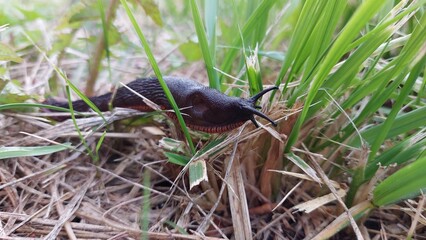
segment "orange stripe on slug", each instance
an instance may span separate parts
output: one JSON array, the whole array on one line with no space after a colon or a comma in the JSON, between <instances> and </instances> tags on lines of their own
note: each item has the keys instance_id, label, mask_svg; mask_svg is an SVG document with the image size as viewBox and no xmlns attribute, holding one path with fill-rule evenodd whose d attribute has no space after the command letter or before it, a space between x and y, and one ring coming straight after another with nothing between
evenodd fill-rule
<instances>
[{"instance_id":1,"label":"orange stripe on slug","mask_svg":"<svg viewBox=\"0 0 426 240\"><path fill-rule=\"evenodd\" d=\"M221 133L229 131L239 127L243 125L246 121L243 121L239 122L231 124L219 126L204 126L196 125L189 123L185 122L186 126L192 129L193 130L200 131L208 133ZM174 113L170 112L165 113L175 122L178 123L177 117Z\"/></svg>"}]
</instances>

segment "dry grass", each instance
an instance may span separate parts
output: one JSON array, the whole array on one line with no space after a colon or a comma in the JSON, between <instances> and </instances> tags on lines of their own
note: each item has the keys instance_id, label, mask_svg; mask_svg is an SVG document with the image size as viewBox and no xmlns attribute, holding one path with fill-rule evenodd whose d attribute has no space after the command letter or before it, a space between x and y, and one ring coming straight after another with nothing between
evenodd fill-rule
<instances>
[{"instance_id":1,"label":"dry grass","mask_svg":"<svg viewBox=\"0 0 426 240\"><path fill-rule=\"evenodd\" d=\"M339 189L340 197L345 194L344 186L330 181L322 186L304 174L294 174L301 171L296 167L289 169L291 173L268 171L272 169L280 169L279 165L286 135L294 122L298 109L280 111L274 108L272 116L276 119L282 118L278 128L279 135L273 135L263 129L253 129L250 124L230 134L223 144L228 146L213 158L207 159L210 181L189 191L186 174L182 179L176 179L181 169L167 162L158 145L161 138L172 134L174 126L165 124L135 128L119 124L110 125L107 138L101 149L100 162L94 164L81 145L74 149L40 157L26 157L0 161L1 235L6 239L32 239L36 238L59 239L139 239L143 233L151 239L221 239L233 236L237 239L247 239L253 236L257 239L308 239L332 222L344 210L329 191L327 184ZM4 114L1 119L3 136L0 145L45 145L52 141L78 143L71 120L53 126L45 122L44 118L31 115ZM410 227L402 224L409 221L401 221L397 224L388 224L399 218L409 218L408 214L415 216L416 203L412 203L411 209L399 208L401 215L387 214L385 209L374 212L367 222L371 227L360 226L362 231L378 236L386 229L386 237L392 238L391 231L396 238L399 233L405 233ZM103 123L99 117L78 120L79 125L87 134L87 142L94 149L98 137L88 130ZM147 232L141 231L140 224L143 204L149 204L149 228ZM106 115L107 119L116 120L139 112L120 110L114 114ZM312 198L322 192L326 199L313 199L321 202L311 202ZM268 151L266 159L261 159L258 154L263 151ZM150 177L150 185L143 185L145 175ZM274 183L280 185L279 192L272 192ZM297 210L313 208L308 214ZM312 159L323 161L317 155L311 154ZM270 202L272 198L283 199L279 202ZM149 191L149 198L144 198L144 192ZM417 216L419 222L425 221Z\"/></svg>"},{"instance_id":2,"label":"dry grass","mask_svg":"<svg viewBox=\"0 0 426 240\"><path fill-rule=\"evenodd\" d=\"M94 164L84 151L84 147L41 157L27 157L1 161L2 197L2 206L1 218L5 223L2 229L5 236L66 236L66 238L110 238L116 236L136 237L140 235L139 218L144 188L152 192L148 202L152 208L149 212L151 227L148 235L156 238L181 236L172 226L167 225L167 221L175 222L184 229L196 229L200 223L207 232L221 232L225 236L233 231L231 221L224 216L217 215L212 210L208 219L203 217L214 204L219 204L215 209L221 212L227 212L226 204L212 201L217 193L211 189L204 192L201 188L188 192L185 186L186 179L179 181L173 194L169 194L175 177L180 170L165 161L162 151L158 151L158 142L162 131L150 129L140 128L131 133L108 132L107 141L102 147L101 162ZM1 144L7 146L45 145L54 141L62 142L64 138L74 142L78 142L74 132L74 127L70 120L56 125L45 124L44 118L29 115L5 114L2 119L4 133ZM83 130L104 124L99 117L85 119L78 119L79 125ZM224 167L222 163L225 154L210 163L218 167L212 175L217 182L216 189L221 183L220 176L214 176ZM123 113L119 112L106 117L116 120L129 115L141 114L132 111ZM151 173L151 186L143 186L141 182L147 170ZM244 194L244 185L239 174L240 181L227 187L239 188ZM87 141L93 147L97 138L88 130ZM234 164L230 171L238 173L239 165ZM120 139L109 138L109 135L119 137ZM226 193L222 198L227 201ZM236 178L231 174L230 180ZM216 223L219 219L220 227ZM182 237L191 239L191 236ZM229 148L224 152L230 152Z\"/></svg>"}]
</instances>

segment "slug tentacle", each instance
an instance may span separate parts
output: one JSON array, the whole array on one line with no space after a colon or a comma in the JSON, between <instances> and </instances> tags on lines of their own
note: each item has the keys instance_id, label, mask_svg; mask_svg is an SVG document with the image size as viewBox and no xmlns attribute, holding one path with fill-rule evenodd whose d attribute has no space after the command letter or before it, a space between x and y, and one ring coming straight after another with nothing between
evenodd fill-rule
<instances>
[{"instance_id":1,"label":"slug tentacle","mask_svg":"<svg viewBox=\"0 0 426 240\"><path fill-rule=\"evenodd\" d=\"M259 127L253 115L254 114L263 118L269 121L272 125L276 127L277 125L274 121L267 116L261 112L256 109L261 109L261 106L255 105L255 104L259 98L260 98L265 94L273 90L277 90L279 88L275 86L263 90L255 95L248 99L249 105L244 106L244 108L248 111L252 113L252 115L250 118L250 119L256 127Z\"/></svg>"},{"instance_id":2,"label":"slug tentacle","mask_svg":"<svg viewBox=\"0 0 426 240\"><path fill-rule=\"evenodd\" d=\"M271 87L263 90L250 98L250 102L251 101L254 103L265 94L269 92L269 91L276 90L279 88L275 86L273 87ZM256 105L255 107L257 107Z\"/></svg>"},{"instance_id":3,"label":"slug tentacle","mask_svg":"<svg viewBox=\"0 0 426 240\"><path fill-rule=\"evenodd\" d=\"M267 120L276 126L275 122L257 109L262 109L256 103L258 99L268 92L279 88L272 87L262 91L250 98L246 99L228 96L216 90L204 86L194 81L182 78L174 77L163 77L177 104L181 111L187 126L195 130L211 133L219 133L229 131L240 126L248 120L251 120L256 127L260 127L253 116L256 115ZM170 110L172 109L157 78L153 77L149 78L137 79L127 85L130 88L151 101L155 103L165 110ZM112 100L112 107L121 107L134 109L142 111L154 111L140 97L125 87L120 87ZM107 111L112 94L108 93L97 97L90 97L91 101L102 111ZM90 109L81 99L73 102L74 109L78 111L86 111ZM45 103L57 106L68 107L68 103L53 101L48 99ZM167 115L176 121L176 115L170 111Z\"/></svg>"},{"instance_id":4,"label":"slug tentacle","mask_svg":"<svg viewBox=\"0 0 426 240\"><path fill-rule=\"evenodd\" d=\"M274 121L264 114L256 109L252 107L246 107L245 109L250 112L252 113L250 119L254 124L257 127L259 127L255 119L253 114L254 114L267 120L274 126L276 127L277 125Z\"/></svg>"}]
</instances>

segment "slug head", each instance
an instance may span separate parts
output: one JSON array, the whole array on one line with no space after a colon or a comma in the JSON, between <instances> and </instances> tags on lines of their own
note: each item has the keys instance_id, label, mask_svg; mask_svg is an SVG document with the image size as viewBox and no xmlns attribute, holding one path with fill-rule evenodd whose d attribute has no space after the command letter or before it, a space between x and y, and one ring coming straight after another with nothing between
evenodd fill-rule
<instances>
[{"instance_id":1,"label":"slug head","mask_svg":"<svg viewBox=\"0 0 426 240\"><path fill-rule=\"evenodd\" d=\"M268 92L273 90L277 90L279 88L275 86L263 90L247 100L249 102L249 106L247 106L245 107L246 111L248 111L252 113L250 120L251 120L256 127L259 127L258 124L254 118L254 115L257 115L263 118L268 120L272 125L276 127L277 125L274 121L267 116L261 112L256 109L261 109L261 107L257 105L255 105L258 99Z\"/></svg>"},{"instance_id":2,"label":"slug head","mask_svg":"<svg viewBox=\"0 0 426 240\"><path fill-rule=\"evenodd\" d=\"M218 91L209 88L205 88L194 90L185 100L185 104L177 104L181 107L187 107L183 112L185 120L189 126L197 130L209 132L222 132L230 130L241 125L247 120L251 120L256 127L259 127L254 115L264 118L276 126L275 122L267 116L258 110L262 107L256 105L257 100L266 93L279 88L275 87L271 87L260 92L254 96L248 99L228 96Z\"/></svg>"}]
</instances>

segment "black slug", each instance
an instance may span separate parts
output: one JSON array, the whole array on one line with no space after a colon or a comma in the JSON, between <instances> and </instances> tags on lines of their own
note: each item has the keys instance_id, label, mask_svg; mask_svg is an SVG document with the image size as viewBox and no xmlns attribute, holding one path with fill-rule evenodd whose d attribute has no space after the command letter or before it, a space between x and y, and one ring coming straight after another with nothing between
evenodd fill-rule
<instances>
[{"instance_id":1,"label":"black slug","mask_svg":"<svg viewBox=\"0 0 426 240\"><path fill-rule=\"evenodd\" d=\"M187 79L175 77L163 77L176 102L181 111L187 126L195 130L211 133L219 133L228 131L238 127L248 120L252 121L257 128L259 126L253 115L257 115L269 121L276 127L276 123L267 116L258 110L260 107L255 104L258 99L266 93L278 87L272 87L264 90L252 97L247 99L228 96L214 89L202 85L194 81ZM167 110L172 109L157 78L152 77L150 78L143 78L132 81L127 86L158 105L163 109ZM125 87L120 87L117 92L112 102L112 107L120 107L134 109L141 111L152 111L152 109L138 96ZM111 99L112 93L107 93L100 96L89 98L101 111L108 111L108 104ZM82 100L72 102L74 110L82 112L90 109L88 105ZM45 103L51 105L68 108L68 102L58 102L49 98ZM176 115L170 111L165 113L174 120L176 120Z\"/></svg>"}]
</instances>

